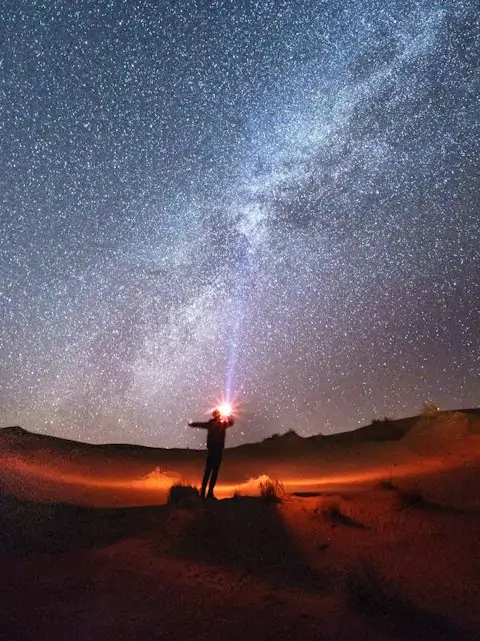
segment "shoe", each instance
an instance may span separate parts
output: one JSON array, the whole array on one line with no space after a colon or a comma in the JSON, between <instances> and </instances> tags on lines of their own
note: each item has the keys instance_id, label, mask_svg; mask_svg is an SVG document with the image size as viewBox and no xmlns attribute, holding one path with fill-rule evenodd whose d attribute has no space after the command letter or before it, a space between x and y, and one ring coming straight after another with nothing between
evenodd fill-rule
<instances>
[{"instance_id":1,"label":"shoe","mask_svg":"<svg viewBox=\"0 0 480 641\"><path fill-rule=\"evenodd\" d=\"M217 498L212 494L208 494L207 496L207 500L215 500L216 502Z\"/></svg>"}]
</instances>

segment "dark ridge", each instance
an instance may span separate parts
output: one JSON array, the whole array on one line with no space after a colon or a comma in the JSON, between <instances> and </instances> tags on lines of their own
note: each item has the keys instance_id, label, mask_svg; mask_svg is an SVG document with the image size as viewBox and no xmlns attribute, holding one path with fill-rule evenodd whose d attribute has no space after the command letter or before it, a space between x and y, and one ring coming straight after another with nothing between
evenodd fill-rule
<instances>
[{"instance_id":1,"label":"dark ridge","mask_svg":"<svg viewBox=\"0 0 480 641\"><path fill-rule=\"evenodd\" d=\"M50 435L31 432L19 426L0 427L0 444L2 437L20 437L26 441L25 445L30 442L34 447L35 443L46 445L53 445L57 448L71 450L79 450L79 449L111 452L128 453L139 452L146 453L151 452L166 451L174 453L179 453L188 451L180 448L155 448L155 447L124 443L105 443L99 444L83 442Z\"/></svg>"},{"instance_id":2,"label":"dark ridge","mask_svg":"<svg viewBox=\"0 0 480 641\"><path fill-rule=\"evenodd\" d=\"M6 436L17 436L34 435L23 428L19 426L9 426L7 427L0 428L1 430L1 435Z\"/></svg>"},{"instance_id":3,"label":"dark ridge","mask_svg":"<svg viewBox=\"0 0 480 641\"><path fill-rule=\"evenodd\" d=\"M342 446L364 442L378 442L397 441L405 438L412 429L422 420L423 416L415 416L407 418L375 420L370 424L351 431L327 435L319 434L303 438L292 429L283 434L275 434L259 442L245 444L227 449L232 450L243 451L254 448L269 451L276 451L284 448L289 451L337 445ZM21 440L21 446L34 449L36 445L49 446L70 451L90 450L99 453L111 453L151 455L168 452L170 456L185 457L200 451L193 449L152 447L126 443L94 444L48 435L30 432L19 426L0 427L0 446L2 438L11 437ZM480 418L480 408L439 411L438 417L453 412L459 412L475 420ZM477 432L479 428L472 425L472 431Z\"/></svg>"}]
</instances>

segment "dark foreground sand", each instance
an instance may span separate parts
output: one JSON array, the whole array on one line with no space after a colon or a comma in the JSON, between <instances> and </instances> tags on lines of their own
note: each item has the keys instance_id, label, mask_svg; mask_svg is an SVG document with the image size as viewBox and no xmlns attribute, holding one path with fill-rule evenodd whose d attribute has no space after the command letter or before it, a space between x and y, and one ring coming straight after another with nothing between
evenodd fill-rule
<instances>
[{"instance_id":1,"label":"dark foreground sand","mask_svg":"<svg viewBox=\"0 0 480 641\"><path fill-rule=\"evenodd\" d=\"M71 454L64 442L45 441L17 431L1 433L0 554L2 558L0 639L84 640L219 639L480 639L480 439L476 416L470 418L466 429L462 416L448 417L449 427L435 423L416 427L397 439L379 442L361 438L338 447L305 445L300 441L277 443L275 452L261 447L230 453L230 471L225 460L222 494L231 496L234 486L251 495L225 499L212 504L181 507L164 504L164 486L186 469L192 475L201 463L201 455L182 460L169 475L153 468L149 453L103 453L103 466L96 464L97 453ZM281 472L283 460L287 492L280 503L269 503L258 496L258 483L237 478L242 462L249 473ZM82 465L90 474L81 476Z\"/></svg>"}]
</instances>

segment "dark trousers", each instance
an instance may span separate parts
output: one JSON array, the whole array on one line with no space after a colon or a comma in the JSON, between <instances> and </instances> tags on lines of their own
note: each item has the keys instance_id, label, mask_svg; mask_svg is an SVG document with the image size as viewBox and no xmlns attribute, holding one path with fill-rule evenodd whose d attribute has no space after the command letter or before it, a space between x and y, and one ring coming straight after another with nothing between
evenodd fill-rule
<instances>
[{"instance_id":1,"label":"dark trousers","mask_svg":"<svg viewBox=\"0 0 480 641\"><path fill-rule=\"evenodd\" d=\"M222 460L222 451L219 452L211 451L207 454L205 469L202 483L201 494L204 498L208 482L209 482L208 496L213 495L213 491L217 480L219 470Z\"/></svg>"}]
</instances>

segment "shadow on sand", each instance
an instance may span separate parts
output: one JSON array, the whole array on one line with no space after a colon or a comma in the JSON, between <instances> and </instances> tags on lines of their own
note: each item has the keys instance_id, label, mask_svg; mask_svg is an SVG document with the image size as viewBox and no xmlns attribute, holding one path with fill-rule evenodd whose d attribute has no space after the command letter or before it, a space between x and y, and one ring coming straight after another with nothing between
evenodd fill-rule
<instances>
[{"instance_id":1,"label":"shadow on sand","mask_svg":"<svg viewBox=\"0 0 480 641\"><path fill-rule=\"evenodd\" d=\"M154 526L166 511L167 506L161 506L100 509L61 503L43 503L20 500L5 494L0 494L0 559L15 556L27 556L39 553L52 553L102 547L139 534Z\"/></svg>"},{"instance_id":2,"label":"shadow on sand","mask_svg":"<svg viewBox=\"0 0 480 641\"><path fill-rule=\"evenodd\" d=\"M279 586L300 588L305 590L324 591L329 587L330 582L328 577L310 566L301 553L279 512L277 504L254 497L240 497L205 504L205 508L197 510L193 518L174 543L172 552L180 557L211 565L224 566L237 570L245 577L250 576L261 580L265 580Z\"/></svg>"},{"instance_id":3,"label":"shadow on sand","mask_svg":"<svg viewBox=\"0 0 480 641\"><path fill-rule=\"evenodd\" d=\"M286 587L316 593L331 592L338 577L327 576L309 565L296 544L276 504L267 502L260 498L245 497L224 500L198 507L179 515L177 509L167 505L135 508L98 509L64 504L45 504L19 500L0 493L0 559L5 561L46 552L51 554L101 548L120 541L147 534L150 542L167 536L169 553L179 558L203 564L236 570L240 575L239 581L251 578L267 582L272 589ZM432 613L405 598L376 574L374 568L366 566L351 571L347 577L342 592L350 606L382 634L382 638L448 640L462 641L473 638L439 613ZM60 598L65 598L66 587L62 585ZM72 590L83 583L74 580Z\"/></svg>"},{"instance_id":4,"label":"shadow on sand","mask_svg":"<svg viewBox=\"0 0 480 641\"><path fill-rule=\"evenodd\" d=\"M176 516L177 508L168 505L124 508L91 508L61 503L42 503L20 500L5 494L0 494L0 559L24 558L40 553L60 553L101 548L148 532L163 545L165 537L169 539L167 547L174 556L210 565L229 567L240 572L242 578L252 577L279 585L323 592L329 585L328 577L315 570L308 564L295 543L275 504L254 497L243 497L208 503L188 510L188 519ZM178 529L171 521L178 521Z\"/></svg>"},{"instance_id":5,"label":"shadow on sand","mask_svg":"<svg viewBox=\"0 0 480 641\"><path fill-rule=\"evenodd\" d=\"M475 637L470 633L460 628L446 617L439 613L431 612L420 605L412 602L385 581L380 578L373 567L366 565L360 565L356 570L352 570L347 577L345 588L345 592L347 600L357 613L378 629L383 631L386 639L394 638L403 639L428 639L432 641L473 641Z\"/></svg>"}]
</instances>

